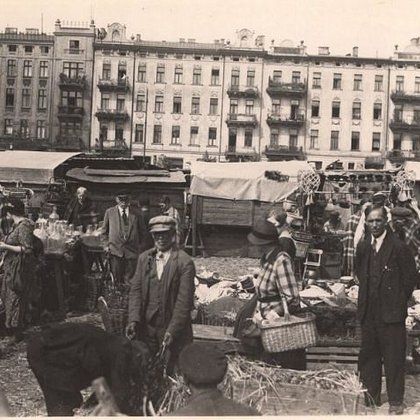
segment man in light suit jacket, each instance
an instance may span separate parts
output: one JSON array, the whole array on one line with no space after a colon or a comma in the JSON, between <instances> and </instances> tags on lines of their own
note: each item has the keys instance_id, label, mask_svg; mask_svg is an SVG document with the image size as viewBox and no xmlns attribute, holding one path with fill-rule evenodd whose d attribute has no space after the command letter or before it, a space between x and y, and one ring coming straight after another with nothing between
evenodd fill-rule
<instances>
[{"instance_id":1,"label":"man in light suit jacket","mask_svg":"<svg viewBox=\"0 0 420 420\"><path fill-rule=\"evenodd\" d=\"M116 196L117 205L106 210L104 218L103 232L108 236L108 249L110 256L110 261L111 271L117 284L127 283L134 273L136 268L137 259L140 253L152 245L151 239L143 220L142 216L130 206L129 197L126 193Z\"/></svg>"},{"instance_id":2,"label":"man in light suit jacket","mask_svg":"<svg viewBox=\"0 0 420 420\"><path fill-rule=\"evenodd\" d=\"M368 405L381 405L381 389L382 361L384 365L389 406L389 414L403 414L404 385L405 379L404 368L405 364L406 342L405 319L407 315L407 303L416 282L417 275L414 257L407 245L397 238L387 226L387 210L383 207L374 206L366 216L366 221L370 235L358 244L356 252L355 270L359 283L358 310L357 314L361 325L362 342L359 357L359 366L360 376L371 398L366 400Z\"/></svg>"},{"instance_id":3,"label":"man in light suit jacket","mask_svg":"<svg viewBox=\"0 0 420 420\"><path fill-rule=\"evenodd\" d=\"M182 348L192 340L193 336L192 332L191 311L194 307L195 277L195 266L190 256L176 246L176 222L172 217L162 215L152 218L149 222L149 227L155 243L155 247L142 253L138 259L137 268L130 285L128 323L126 331L127 337L131 339L137 336L150 347L152 354L164 346L168 349L168 373L172 371Z\"/></svg>"}]
</instances>

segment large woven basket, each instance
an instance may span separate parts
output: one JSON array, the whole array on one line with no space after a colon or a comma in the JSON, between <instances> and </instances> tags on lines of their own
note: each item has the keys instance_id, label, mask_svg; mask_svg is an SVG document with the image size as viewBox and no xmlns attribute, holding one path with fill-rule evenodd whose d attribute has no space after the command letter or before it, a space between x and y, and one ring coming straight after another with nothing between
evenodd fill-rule
<instances>
[{"instance_id":1,"label":"large woven basket","mask_svg":"<svg viewBox=\"0 0 420 420\"><path fill-rule=\"evenodd\" d=\"M296 247L296 257L299 258L305 258L308 250L313 240L313 237L310 233L306 232L297 231L293 231L292 230L291 235Z\"/></svg>"},{"instance_id":2,"label":"large woven basket","mask_svg":"<svg viewBox=\"0 0 420 420\"><path fill-rule=\"evenodd\" d=\"M98 306L105 329L109 334L124 335L125 333L125 328L127 324L128 314L128 308L110 308L105 300L101 295L98 300Z\"/></svg>"},{"instance_id":3,"label":"large woven basket","mask_svg":"<svg viewBox=\"0 0 420 420\"><path fill-rule=\"evenodd\" d=\"M262 343L265 350L270 353L274 353L298 349L310 347L314 346L317 341L317 333L315 321L315 316L311 313L303 313L298 316L290 315L290 320L287 321L283 318L274 322L260 325Z\"/></svg>"}]
</instances>

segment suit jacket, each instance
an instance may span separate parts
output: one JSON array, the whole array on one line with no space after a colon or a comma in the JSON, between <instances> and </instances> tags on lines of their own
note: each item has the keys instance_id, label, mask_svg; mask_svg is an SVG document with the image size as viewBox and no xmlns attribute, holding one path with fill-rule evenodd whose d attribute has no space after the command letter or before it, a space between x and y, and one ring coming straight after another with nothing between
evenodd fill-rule
<instances>
[{"instance_id":1,"label":"suit jacket","mask_svg":"<svg viewBox=\"0 0 420 420\"><path fill-rule=\"evenodd\" d=\"M378 293L381 309L381 318L384 323L389 323L404 322L407 315L407 303L416 282L417 275L414 257L408 246L400 240L392 233L388 230L378 254L379 261L380 273L378 284L369 286L378 288ZM371 239L365 239L358 244L356 252L355 271L359 281L358 312L358 320L363 321L365 317L369 297L368 292L369 270L369 257L371 250Z\"/></svg>"},{"instance_id":2,"label":"suit jacket","mask_svg":"<svg viewBox=\"0 0 420 420\"><path fill-rule=\"evenodd\" d=\"M76 196L70 200L67 206L63 217L68 223L73 224L77 227L77 226L81 225L85 226L87 224L86 219L81 216L88 215L95 212L95 207L93 203L89 197L87 197L81 206Z\"/></svg>"},{"instance_id":3,"label":"suit jacket","mask_svg":"<svg viewBox=\"0 0 420 420\"><path fill-rule=\"evenodd\" d=\"M152 242L151 237L144 223L142 216L138 213L130 206L128 217L128 234L125 238L121 218L118 207L117 205L106 210L104 220L103 231L108 237L108 243L111 254L119 257L132 258L137 258L140 253L151 246Z\"/></svg>"},{"instance_id":4,"label":"suit jacket","mask_svg":"<svg viewBox=\"0 0 420 420\"><path fill-rule=\"evenodd\" d=\"M161 296L162 307L160 309L163 314L165 331L169 331L174 339L174 345L181 347L192 340L191 310L194 308L194 298L195 286L194 282L195 274L195 266L190 256L183 251L176 248L173 248L170 256L161 276L160 283L162 287ZM135 275L131 281L129 297L129 305L128 322L137 321L140 325L140 330L145 326L148 292L150 281L150 271L155 263L156 253L156 249L152 248L139 256Z\"/></svg>"}]
</instances>

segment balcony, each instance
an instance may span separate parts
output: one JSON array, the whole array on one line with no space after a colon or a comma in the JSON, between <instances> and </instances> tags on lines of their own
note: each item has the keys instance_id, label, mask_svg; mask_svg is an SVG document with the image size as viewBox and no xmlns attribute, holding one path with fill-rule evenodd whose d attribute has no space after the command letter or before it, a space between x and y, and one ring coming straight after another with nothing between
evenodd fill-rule
<instances>
[{"instance_id":1,"label":"balcony","mask_svg":"<svg viewBox=\"0 0 420 420\"><path fill-rule=\"evenodd\" d=\"M129 88L128 78L120 78L118 79L99 79L97 86L101 92L122 92L124 93L128 92Z\"/></svg>"},{"instance_id":2,"label":"balcony","mask_svg":"<svg viewBox=\"0 0 420 420\"><path fill-rule=\"evenodd\" d=\"M391 100L395 103L420 103L420 92L412 92L396 91L392 91L391 96Z\"/></svg>"},{"instance_id":3,"label":"balcony","mask_svg":"<svg viewBox=\"0 0 420 420\"><path fill-rule=\"evenodd\" d=\"M248 86L230 85L227 90L227 95L228 93L229 98L249 98L254 99L258 97L259 96L259 92L257 87L255 86Z\"/></svg>"},{"instance_id":4,"label":"balcony","mask_svg":"<svg viewBox=\"0 0 420 420\"><path fill-rule=\"evenodd\" d=\"M125 109L124 110L114 109L104 109L98 108L97 112L95 114L99 121L125 121L129 119L129 115Z\"/></svg>"},{"instance_id":5,"label":"balcony","mask_svg":"<svg viewBox=\"0 0 420 420\"><path fill-rule=\"evenodd\" d=\"M400 164L408 160L414 160L419 161L420 159L420 150L391 150L386 153L386 158L392 162L394 164Z\"/></svg>"},{"instance_id":6,"label":"balcony","mask_svg":"<svg viewBox=\"0 0 420 420\"><path fill-rule=\"evenodd\" d=\"M82 120L85 113L84 109L83 107L69 106L63 106L59 105L58 108L58 112L57 117L61 120Z\"/></svg>"},{"instance_id":7,"label":"balcony","mask_svg":"<svg viewBox=\"0 0 420 420\"><path fill-rule=\"evenodd\" d=\"M59 76L59 86L62 90L63 88L67 89L78 90L82 91L86 89L87 85L86 76L84 75L80 75L72 77L67 76L63 73L62 72Z\"/></svg>"},{"instance_id":8,"label":"balcony","mask_svg":"<svg viewBox=\"0 0 420 420\"><path fill-rule=\"evenodd\" d=\"M55 144L52 146L55 151L83 151L87 149L87 147L80 136L71 135L67 135L57 135Z\"/></svg>"},{"instance_id":9,"label":"balcony","mask_svg":"<svg viewBox=\"0 0 420 420\"><path fill-rule=\"evenodd\" d=\"M392 120L391 120L389 125L391 130L394 132L407 132L420 133L420 120L415 119L410 122L400 119L394 119Z\"/></svg>"},{"instance_id":10,"label":"balcony","mask_svg":"<svg viewBox=\"0 0 420 420\"><path fill-rule=\"evenodd\" d=\"M298 82L286 83L278 81L274 81L270 76L268 86L266 90L268 94L272 97L286 96L295 97L304 97L306 93L307 89L305 82Z\"/></svg>"},{"instance_id":11,"label":"balcony","mask_svg":"<svg viewBox=\"0 0 420 420\"><path fill-rule=\"evenodd\" d=\"M305 122L305 118L304 114L299 114L294 118L283 116L279 114L273 113L272 113L267 116L267 124L270 126L277 126L294 127L298 128L302 126Z\"/></svg>"},{"instance_id":12,"label":"balcony","mask_svg":"<svg viewBox=\"0 0 420 420\"><path fill-rule=\"evenodd\" d=\"M307 158L303 152L302 147L292 146L276 145L272 145L266 146L264 154L266 155L269 161L278 161L299 160L304 160Z\"/></svg>"},{"instance_id":13,"label":"balcony","mask_svg":"<svg viewBox=\"0 0 420 420\"><path fill-rule=\"evenodd\" d=\"M77 55L81 55L85 53L85 51L84 49L74 48L70 48L68 49L64 49L64 54Z\"/></svg>"},{"instance_id":14,"label":"balcony","mask_svg":"<svg viewBox=\"0 0 420 420\"><path fill-rule=\"evenodd\" d=\"M255 127L258 123L258 121L255 114L237 114L229 113L226 122L228 126L235 127L241 127L250 126Z\"/></svg>"},{"instance_id":15,"label":"balcony","mask_svg":"<svg viewBox=\"0 0 420 420\"><path fill-rule=\"evenodd\" d=\"M130 156L130 151L125 139L116 139L112 140L108 139L107 140L97 141L94 147L94 152L111 157L121 157L125 156L126 157Z\"/></svg>"},{"instance_id":16,"label":"balcony","mask_svg":"<svg viewBox=\"0 0 420 420\"><path fill-rule=\"evenodd\" d=\"M253 147L239 147L232 145L226 148L225 153L225 157L227 161L233 162L260 161L260 156Z\"/></svg>"}]
</instances>

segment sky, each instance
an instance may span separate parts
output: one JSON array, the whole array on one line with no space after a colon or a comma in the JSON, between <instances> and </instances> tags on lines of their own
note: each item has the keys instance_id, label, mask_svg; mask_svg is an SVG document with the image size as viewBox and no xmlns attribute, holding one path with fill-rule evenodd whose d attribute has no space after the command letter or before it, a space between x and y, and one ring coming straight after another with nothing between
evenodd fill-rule
<instances>
[{"instance_id":1,"label":"sky","mask_svg":"<svg viewBox=\"0 0 420 420\"><path fill-rule=\"evenodd\" d=\"M53 32L55 19L74 21L88 21L93 17L97 27L104 27L113 22L119 22L127 25L127 36L141 34L142 39L157 41L176 41L180 38L194 38L199 42L211 42L216 39L225 38L234 42L237 30L247 28L255 31L255 35L266 35L266 48L273 38L277 43L289 38L296 46L302 39L308 47L308 53L317 53L318 46L329 46L332 54L343 55L350 53L354 46L359 46L359 56L379 57L386 58L391 56L396 44L402 49L409 44L411 38L420 36L420 9L418 0L0 0L0 30L7 26L18 27L20 31L28 27L41 27L42 14L44 32Z\"/></svg>"}]
</instances>

